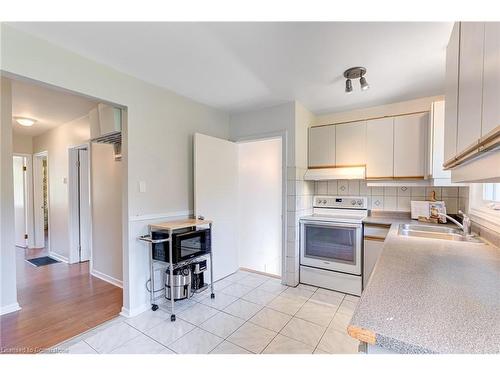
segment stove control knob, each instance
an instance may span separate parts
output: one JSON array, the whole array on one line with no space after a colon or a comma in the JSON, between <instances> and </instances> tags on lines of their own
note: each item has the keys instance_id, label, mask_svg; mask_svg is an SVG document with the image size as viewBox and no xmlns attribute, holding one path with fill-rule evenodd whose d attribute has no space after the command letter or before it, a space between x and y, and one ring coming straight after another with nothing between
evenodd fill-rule
<instances>
[{"instance_id":1,"label":"stove control knob","mask_svg":"<svg viewBox=\"0 0 500 375\"><path fill-rule=\"evenodd\" d=\"M361 206L363 202L362 200L358 200L357 203L357 204Z\"/></svg>"},{"instance_id":2,"label":"stove control knob","mask_svg":"<svg viewBox=\"0 0 500 375\"><path fill-rule=\"evenodd\" d=\"M355 199L354 201L353 199L351 202L352 205L355 205L356 203Z\"/></svg>"},{"instance_id":3,"label":"stove control knob","mask_svg":"<svg viewBox=\"0 0 500 375\"><path fill-rule=\"evenodd\" d=\"M323 200L323 204L326 204L328 202L325 200Z\"/></svg>"}]
</instances>

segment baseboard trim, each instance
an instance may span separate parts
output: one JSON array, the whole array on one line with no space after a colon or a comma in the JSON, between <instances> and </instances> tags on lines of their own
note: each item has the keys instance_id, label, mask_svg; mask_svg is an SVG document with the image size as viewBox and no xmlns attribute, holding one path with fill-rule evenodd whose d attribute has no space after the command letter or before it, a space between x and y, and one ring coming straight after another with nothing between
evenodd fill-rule
<instances>
[{"instance_id":1,"label":"baseboard trim","mask_svg":"<svg viewBox=\"0 0 500 375\"><path fill-rule=\"evenodd\" d=\"M4 306L0 307L0 315L3 315L11 313L17 311L21 310L21 308L20 306L17 302L6 306Z\"/></svg>"},{"instance_id":2,"label":"baseboard trim","mask_svg":"<svg viewBox=\"0 0 500 375\"><path fill-rule=\"evenodd\" d=\"M93 276L98 278L104 281L121 288L123 289L123 283L122 281L103 273L95 270L91 270L90 274Z\"/></svg>"},{"instance_id":3,"label":"baseboard trim","mask_svg":"<svg viewBox=\"0 0 500 375\"><path fill-rule=\"evenodd\" d=\"M261 271L251 269L243 267L240 267L239 270L266 276L281 280L282 280L282 277L277 275L268 273Z\"/></svg>"},{"instance_id":4,"label":"baseboard trim","mask_svg":"<svg viewBox=\"0 0 500 375\"><path fill-rule=\"evenodd\" d=\"M148 310L151 306L150 304L146 304L139 307L135 308L131 310L124 307L123 306L119 315L129 318L136 316Z\"/></svg>"},{"instance_id":5,"label":"baseboard trim","mask_svg":"<svg viewBox=\"0 0 500 375\"><path fill-rule=\"evenodd\" d=\"M57 260L65 263L69 263L69 259L68 258L58 254L51 251L48 252L49 256Z\"/></svg>"}]
</instances>

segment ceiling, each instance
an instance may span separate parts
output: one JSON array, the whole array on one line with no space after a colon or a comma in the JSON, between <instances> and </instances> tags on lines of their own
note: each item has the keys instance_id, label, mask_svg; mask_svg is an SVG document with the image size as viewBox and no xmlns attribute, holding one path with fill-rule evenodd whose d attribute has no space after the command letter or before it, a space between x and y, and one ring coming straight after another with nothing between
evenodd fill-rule
<instances>
[{"instance_id":1,"label":"ceiling","mask_svg":"<svg viewBox=\"0 0 500 375\"><path fill-rule=\"evenodd\" d=\"M13 131L19 134L23 134L31 136L37 136L51 129L73 120L80 118L88 114L91 109L96 106L97 102L88 99L68 92L54 89L46 86L18 80L12 80L12 110L13 118L17 117L25 117L38 120L32 127L25 127L20 125L13 119Z\"/></svg>"},{"instance_id":2,"label":"ceiling","mask_svg":"<svg viewBox=\"0 0 500 375\"><path fill-rule=\"evenodd\" d=\"M233 113L274 105L297 99L314 113L336 112L444 93L445 51L453 23L411 22L349 22L191 23L145 22L93 23L15 23L11 25L126 73L211 106ZM350 96L344 93L343 70L358 65L367 67L366 77L371 87L367 92L360 92L358 82L354 82L354 91Z\"/></svg>"}]
</instances>

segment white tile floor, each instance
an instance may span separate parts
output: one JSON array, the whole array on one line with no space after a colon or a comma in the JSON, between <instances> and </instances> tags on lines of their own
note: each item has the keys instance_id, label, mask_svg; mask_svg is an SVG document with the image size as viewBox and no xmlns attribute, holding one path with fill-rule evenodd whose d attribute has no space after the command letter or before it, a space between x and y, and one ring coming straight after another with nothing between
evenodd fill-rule
<instances>
[{"instance_id":1,"label":"white tile floor","mask_svg":"<svg viewBox=\"0 0 500 375\"><path fill-rule=\"evenodd\" d=\"M167 303L163 304L157 312L149 311L129 319L119 317L98 327L57 346L52 352L75 353L149 353L153 354L194 353L230 354L275 353L285 354L302 353L314 354L357 353L359 342L347 335L346 329L359 298L332 291L306 285L290 288L282 285L278 279L243 271L239 271L215 284L216 298L212 301L208 291L177 304L177 321L171 322Z\"/></svg>"}]
</instances>

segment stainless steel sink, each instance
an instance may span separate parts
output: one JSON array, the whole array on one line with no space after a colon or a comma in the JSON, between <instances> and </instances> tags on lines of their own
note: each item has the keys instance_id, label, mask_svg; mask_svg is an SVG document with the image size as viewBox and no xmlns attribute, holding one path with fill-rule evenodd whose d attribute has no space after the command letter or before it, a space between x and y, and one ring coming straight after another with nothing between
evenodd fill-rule
<instances>
[{"instance_id":1,"label":"stainless steel sink","mask_svg":"<svg viewBox=\"0 0 500 375\"><path fill-rule=\"evenodd\" d=\"M455 228L434 226L429 225L411 224L399 224L398 235L409 237L417 237L433 239L437 239L453 241L458 241L476 243L483 243L483 241L475 236L464 236L461 230Z\"/></svg>"}]
</instances>

